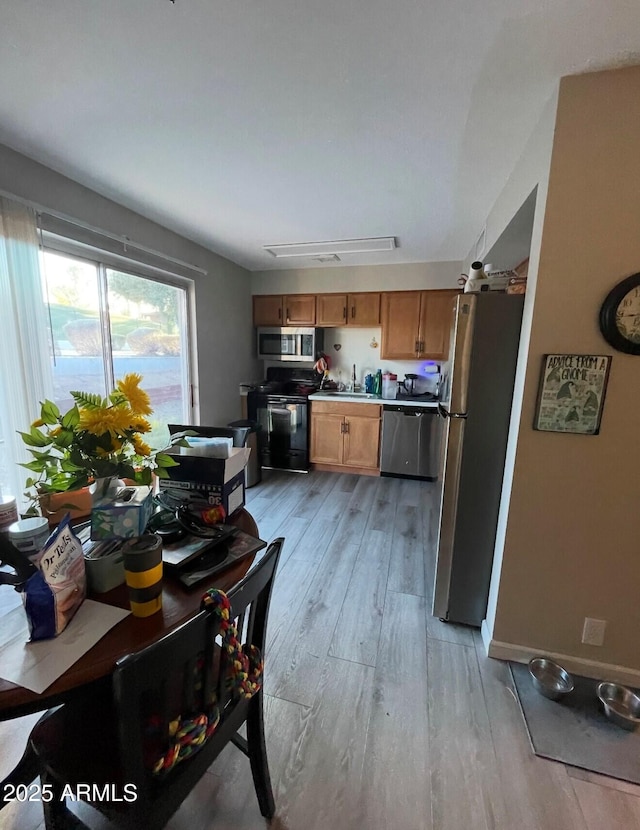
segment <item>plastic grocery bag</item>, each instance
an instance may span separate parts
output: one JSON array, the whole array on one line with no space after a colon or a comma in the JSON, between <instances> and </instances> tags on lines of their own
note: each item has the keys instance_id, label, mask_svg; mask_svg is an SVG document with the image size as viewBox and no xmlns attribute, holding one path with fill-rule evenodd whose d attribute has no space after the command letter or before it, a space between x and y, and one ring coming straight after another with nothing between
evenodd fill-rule
<instances>
[{"instance_id":1,"label":"plastic grocery bag","mask_svg":"<svg viewBox=\"0 0 640 830\"><path fill-rule=\"evenodd\" d=\"M49 538L43 549L41 558L38 564L39 570L29 578L25 584L22 596L32 641L53 638L64 630L85 598L86 592L85 568L82 545L70 526L70 517L66 516Z\"/></svg>"}]
</instances>

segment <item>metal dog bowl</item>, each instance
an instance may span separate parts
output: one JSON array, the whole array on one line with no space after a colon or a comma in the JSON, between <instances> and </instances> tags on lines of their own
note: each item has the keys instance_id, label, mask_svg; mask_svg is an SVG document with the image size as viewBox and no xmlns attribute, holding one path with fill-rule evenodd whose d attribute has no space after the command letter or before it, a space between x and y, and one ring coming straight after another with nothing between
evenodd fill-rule
<instances>
[{"instance_id":1,"label":"metal dog bowl","mask_svg":"<svg viewBox=\"0 0 640 830\"><path fill-rule=\"evenodd\" d=\"M597 688L597 694L606 715L612 722L624 729L633 731L640 722L640 697L629 689L623 686L609 682L601 682Z\"/></svg>"},{"instance_id":2,"label":"metal dog bowl","mask_svg":"<svg viewBox=\"0 0 640 830\"><path fill-rule=\"evenodd\" d=\"M559 700L572 691L574 687L573 679L565 669L550 659L538 657L531 660L528 665L534 688L542 695L552 700Z\"/></svg>"}]
</instances>

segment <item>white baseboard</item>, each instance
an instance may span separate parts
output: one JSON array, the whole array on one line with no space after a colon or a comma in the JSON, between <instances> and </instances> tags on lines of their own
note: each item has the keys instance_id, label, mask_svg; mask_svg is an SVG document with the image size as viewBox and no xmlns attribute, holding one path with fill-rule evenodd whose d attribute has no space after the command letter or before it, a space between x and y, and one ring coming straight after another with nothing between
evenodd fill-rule
<instances>
[{"instance_id":1,"label":"white baseboard","mask_svg":"<svg viewBox=\"0 0 640 830\"><path fill-rule=\"evenodd\" d=\"M640 670L580 657L572 656L554 652L549 652L534 648L515 644L502 642L492 639L485 621L483 621L481 631L484 647L489 657L527 664L532 657L541 656L550 657L571 673L599 680L608 680L640 688Z\"/></svg>"}]
</instances>

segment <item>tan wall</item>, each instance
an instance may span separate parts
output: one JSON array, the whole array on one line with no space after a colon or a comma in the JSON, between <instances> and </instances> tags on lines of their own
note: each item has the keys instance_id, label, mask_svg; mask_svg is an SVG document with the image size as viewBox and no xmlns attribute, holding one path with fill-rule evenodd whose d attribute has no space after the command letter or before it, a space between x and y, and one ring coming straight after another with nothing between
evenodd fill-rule
<instances>
[{"instance_id":1,"label":"tan wall","mask_svg":"<svg viewBox=\"0 0 640 830\"><path fill-rule=\"evenodd\" d=\"M494 574L495 619L492 632L494 640L640 670L640 523L638 501L640 478L640 441L638 435L640 404L640 358L616 352L603 340L598 328L598 312L605 295L622 278L640 270L640 67L564 78L560 84L555 135L539 258L521 417L500 574ZM549 352L614 354L600 436L582 436L535 432L532 427L542 354ZM580 643L584 616L608 620L605 645L599 648Z\"/></svg>"},{"instance_id":2,"label":"tan wall","mask_svg":"<svg viewBox=\"0 0 640 830\"><path fill-rule=\"evenodd\" d=\"M252 277L252 293L257 294L341 292L349 291L414 290L457 287L457 280L461 272L461 262L432 262L391 265L361 266L336 266L253 272Z\"/></svg>"}]
</instances>

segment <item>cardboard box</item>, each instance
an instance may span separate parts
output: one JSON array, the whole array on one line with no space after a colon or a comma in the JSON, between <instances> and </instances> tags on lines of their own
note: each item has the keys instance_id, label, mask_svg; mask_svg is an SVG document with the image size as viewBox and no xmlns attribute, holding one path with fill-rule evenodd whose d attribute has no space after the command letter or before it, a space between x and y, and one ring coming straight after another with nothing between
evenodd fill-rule
<instances>
[{"instance_id":1,"label":"cardboard box","mask_svg":"<svg viewBox=\"0 0 640 830\"><path fill-rule=\"evenodd\" d=\"M233 447L228 458L217 458L203 454L203 447L196 448L186 447L174 447L165 454L170 455L178 462L178 466L167 468L170 479L174 481L191 482L203 485L220 485L228 482L244 470L251 452L250 448L243 448ZM166 480L161 479L161 485Z\"/></svg>"},{"instance_id":2,"label":"cardboard box","mask_svg":"<svg viewBox=\"0 0 640 830\"><path fill-rule=\"evenodd\" d=\"M91 540L122 539L139 537L144 533L153 509L153 501L151 488L146 486L121 488L116 498L107 498L93 505L91 513Z\"/></svg>"},{"instance_id":3,"label":"cardboard box","mask_svg":"<svg viewBox=\"0 0 640 830\"><path fill-rule=\"evenodd\" d=\"M167 453L179 461L178 466L167 468L169 479L159 479L160 490L169 492L195 506L222 506L228 517L245 504L245 468L251 452L250 448L232 448L228 458L219 458L203 455L201 447L197 448L174 447Z\"/></svg>"},{"instance_id":4,"label":"cardboard box","mask_svg":"<svg viewBox=\"0 0 640 830\"><path fill-rule=\"evenodd\" d=\"M160 490L180 499L195 508L203 508L207 506L222 506L228 516L244 505L245 501L245 478L244 469L227 481L220 484L206 484L199 482L181 481L170 479L160 479Z\"/></svg>"}]
</instances>

